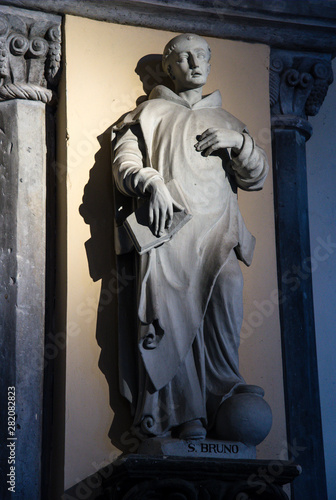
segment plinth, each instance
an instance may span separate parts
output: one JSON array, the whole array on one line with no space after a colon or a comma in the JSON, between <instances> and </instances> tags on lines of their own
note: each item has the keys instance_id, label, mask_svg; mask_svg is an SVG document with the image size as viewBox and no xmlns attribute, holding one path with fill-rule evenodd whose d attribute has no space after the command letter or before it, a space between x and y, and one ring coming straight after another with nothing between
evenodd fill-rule
<instances>
[{"instance_id":1,"label":"plinth","mask_svg":"<svg viewBox=\"0 0 336 500\"><path fill-rule=\"evenodd\" d=\"M64 498L68 499L85 497L76 495L85 494L86 499L105 500L279 500L289 500L283 489L284 485L292 482L301 472L301 467L290 462L275 460L256 460L204 458L198 457L150 456L134 454L121 457L113 463L86 479L67 492Z\"/></svg>"}]
</instances>

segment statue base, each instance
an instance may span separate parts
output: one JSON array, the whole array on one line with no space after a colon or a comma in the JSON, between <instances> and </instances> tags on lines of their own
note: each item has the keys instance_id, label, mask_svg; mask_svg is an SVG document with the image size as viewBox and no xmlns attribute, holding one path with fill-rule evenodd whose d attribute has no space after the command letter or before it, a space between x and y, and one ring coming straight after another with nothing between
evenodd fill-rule
<instances>
[{"instance_id":1,"label":"statue base","mask_svg":"<svg viewBox=\"0 0 336 500\"><path fill-rule=\"evenodd\" d=\"M148 456L136 454L130 454L119 458L113 463L77 484L65 493L62 498L67 499L85 498L87 500L164 500L168 499L191 500L243 500L247 499L270 500L289 500L283 489L284 485L292 482L301 472L301 467L293 463L276 460L236 460L212 458L187 457Z\"/></svg>"},{"instance_id":2,"label":"statue base","mask_svg":"<svg viewBox=\"0 0 336 500\"><path fill-rule=\"evenodd\" d=\"M207 439L201 440L191 440L187 441L178 439L164 438L149 438L142 442L138 448L137 453L142 455L161 456L195 457L208 458L233 459L256 459L256 447L252 445L246 445L242 443Z\"/></svg>"}]
</instances>

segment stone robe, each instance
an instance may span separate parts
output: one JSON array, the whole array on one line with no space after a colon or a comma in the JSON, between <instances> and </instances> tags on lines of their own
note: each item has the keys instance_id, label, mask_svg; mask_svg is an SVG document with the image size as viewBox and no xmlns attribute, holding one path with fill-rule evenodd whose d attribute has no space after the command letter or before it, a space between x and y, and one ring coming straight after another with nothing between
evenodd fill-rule
<instances>
[{"instance_id":1,"label":"stone robe","mask_svg":"<svg viewBox=\"0 0 336 500\"><path fill-rule=\"evenodd\" d=\"M131 332L120 331L121 350L130 349L124 342L132 337L138 346L138 380L126 373L132 369L127 353L121 352L121 386L123 394L133 403L135 414L135 425L145 435L160 435L191 419L200 418L205 424L213 419L219 404L235 385L243 381L238 370L239 335L242 321L242 278L237 258L250 265L256 240L246 228L238 207L237 186L245 190L261 190L268 168L266 156L246 131L245 125L221 108L221 98L218 90L192 106L166 87L158 86L151 93L148 100L124 117L113 127L113 174L117 188L124 196L139 200L147 196L146 187L160 177L165 183L174 178L179 184L193 217L170 241L138 258L137 273L137 303L138 331ZM223 128L236 130L244 135L244 143L239 155L233 155L229 149L206 157L195 149L196 138L209 128ZM119 254L129 250L129 242L121 239L122 231L121 225L127 201L118 195L116 211L120 230L116 247Z\"/></svg>"}]
</instances>

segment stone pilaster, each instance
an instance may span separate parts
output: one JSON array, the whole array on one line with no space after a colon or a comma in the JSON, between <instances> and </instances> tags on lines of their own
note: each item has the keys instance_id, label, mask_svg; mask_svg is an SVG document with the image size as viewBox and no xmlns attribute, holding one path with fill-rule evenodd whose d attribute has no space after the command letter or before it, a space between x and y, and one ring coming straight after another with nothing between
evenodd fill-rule
<instances>
[{"instance_id":1,"label":"stone pilaster","mask_svg":"<svg viewBox=\"0 0 336 500\"><path fill-rule=\"evenodd\" d=\"M277 243L278 277L280 296L279 302L281 325L288 443L301 451L294 458L302 466L303 474L292 485L292 499L299 500L309 498L327 498L325 476L316 351L312 286L309 229L305 142L311 137L312 129L307 117L317 114L327 93L328 87L333 79L329 55L273 50L271 54L270 71L270 99L272 118L272 140L275 208Z\"/></svg>"},{"instance_id":2,"label":"stone pilaster","mask_svg":"<svg viewBox=\"0 0 336 500\"><path fill-rule=\"evenodd\" d=\"M60 17L34 13L22 10L2 7L0 14L0 133L1 151L0 174L0 262L1 266L0 283L0 352L1 357L0 372L2 383L0 412L1 444L0 462L1 472L1 498L41 499L42 406L43 396L45 308L46 243L46 170L47 166L46 123L46 104L55 101L54 88L57 82L60 64ZM7 387L13 388L10 393L15 393L15 431L8 423ZM10 479L14 479L14 489L8 490L11 486ZM6 447L7 442L11 444L13 448Z\"/></svg>"}]
</instances>

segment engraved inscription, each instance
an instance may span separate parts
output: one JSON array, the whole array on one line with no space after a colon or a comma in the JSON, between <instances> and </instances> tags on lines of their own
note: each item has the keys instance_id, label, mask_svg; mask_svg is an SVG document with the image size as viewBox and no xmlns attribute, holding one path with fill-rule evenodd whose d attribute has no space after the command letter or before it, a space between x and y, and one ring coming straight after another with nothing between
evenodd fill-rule
<instances>
[{"instance_id":1,"label":"engraved inscription","mask_svg":"<svg viewBox=\"0 0 336 500\"><path fill-rule=\"evenodd\" d=\"M196 442L188 442L188 453L200 453L207 454L211 453L221 455L231 454L234 455L239 452L239 445L235 444L215 443L203 442L198 443Z\"/></svg>"}]
</instances>

